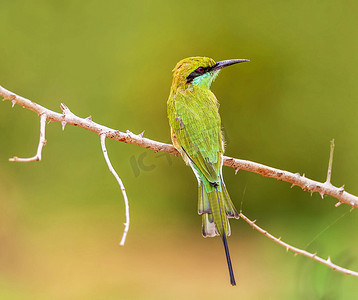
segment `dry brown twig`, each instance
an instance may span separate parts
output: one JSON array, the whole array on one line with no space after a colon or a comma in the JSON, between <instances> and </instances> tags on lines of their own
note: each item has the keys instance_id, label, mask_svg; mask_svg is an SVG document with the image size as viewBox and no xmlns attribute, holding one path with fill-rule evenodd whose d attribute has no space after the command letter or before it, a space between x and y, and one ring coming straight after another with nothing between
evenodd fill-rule
<instances>
[{"instance_id":1,"label":"dry brown twig","mask_svg":"<svg viewBox=\"0 0 358 300\"><path fill-rule=\"evenodd\" d=\"M126 221L123 236L120 244L124 245L125 240L129 227L129 206L123 183L113 168L110 162L105 145L105 139L110 138L121 142L133 144L158 152L163 152L178 155L177 150L170 144L163 143L144 138L142 134L137 135L127 130L125 133L93 122L91 117L81 118L72 113L67 106L61 103L62 114L50 110L30 100L20 96L0 86L0 94L4 99L12 101L12 108L16 104L33 111L39 115L41 120L40 133L40 140L37 153L34 157L26 159L22 159L15 157L9 160L19 162L40 161L42 149L46 142L45 137L45 132L46 118L51 122L60 122L64 131L66 123L72 125L97 133L100 137L103 154L110 171L115 177L121 189L124 198L126 214ZM335 206L345 203L353 207L358 207L358 197L345 191L344 186L336 187L331 184L331 178L334 144L332 139L329 165L327 175L327 180L323 183L306 178L304 174L294 173L274 168L250 161L224 156L224 165L230 167L234 168L236 173L240 170L243 170L259 174L264 176L291 183L291 187L296 186L300 187L305 191L310 191L312 196L313 192L318 192L322 198L326 195L330 195L338 200ZM240 212L240 217L247 222L255 229L262 233L277 243L298 254L302 254L328 266L333 269L348 275L358 276L358 273L338 266L332 263L330 259L325 260L313 254L307 252L291 246L274 237L267 232L256 225L255 221L251 221Z\"/></svg>"}]
</instances>

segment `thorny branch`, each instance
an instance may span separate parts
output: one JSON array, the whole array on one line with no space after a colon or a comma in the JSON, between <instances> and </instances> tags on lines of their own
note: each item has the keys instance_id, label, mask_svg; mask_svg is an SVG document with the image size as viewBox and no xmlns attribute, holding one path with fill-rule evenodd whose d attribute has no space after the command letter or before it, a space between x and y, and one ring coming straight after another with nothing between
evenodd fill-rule
<instances>
[{"instance_id":1,"label":"thorny branch","mask_svg":"<svg viewBox=\"0 0 358 300\"><path fill-rule=\"evenodd\" d=\"M125 133L93 122L91 117L81 118L75 115L63 104L60 105L64 112L63 114L57 113L46 108L30 100L13 93L0 86L0 96L4 97L4 100L10 100L13 104L18 104L37 113L39 115L46 114L46 117L52 122L60 122L63 129L66 124L73 125L96 133L100 135L105 132L107 138L113 139L121 142L133 144L142 147L153 150L155 152L164 152L176 155L180 154L172 145L148 139L141 134L137 135L127 130ZM306 178L304 174L294 173L274 168L250 161L224 156L224 165L230 167L234 168L236 172L239 170L243 170L259 174L263 176L272 178L291 183L291 187L296 186L301 187L304 191L317 192L322 196L329 195L338 199L339 203L344 203L354 207L358 207L358 197L349 193L344 190L344 186L336 187L328 182L323 183Z\"/></svg>"},{"instance_id":2,"label":"thorny branch","mask_svg":"<svg viewBox=\"0 0 358 300\"><path fill-rule=\"evenodd\" d=\"M81 118L73 114L65 105L61 103L62 114L50 110L30 100L15 94L0 86L0 95L6 100L10 100L13 106L18 104L37 113L41 118L40 141L36 156L33 158L22 160L23 161L40 160L42 147L45 143L45 123L47 118L51 122L60 122L63 130L66 124L77 126L96 133L100 136L102 149L105 159L110 170L118 181L122 191L126 208L126 221L123 236L120 244L123 245L128 231L129 223L129 208L128 201L122 181L114 170L109 160L105 144L105 139L110 138L121 142L133 144L158 152L166 152L171 154L178 155L177 151L172 145L151 140L143 137L143 133L136 135L127 130L125 133L93 122L91 117ZM358 197L349 193L344 190L344 186L338 188L331 184L331 175L334 145L334 141L331 141L331 150L326 182L323 183L306 178L304 174L294 173L274 168L250 161L224 156L224 165L234 168L236 173L240 169L291 183L293 188L295 185L300 187L305 191L310 191L312 196L313 192L317 192L322 196L329 195L338 199L337 206L343 203L353 206L351 208L358 207ZM291 246L274 237L267 232L256 225L241 213L240 216L254 228L279 244L298 254L302 254L345 274L357 276L358 273L348 270L333 264L329 258L325 260L307 252ZM13 161L22 161L14 157Z\"/></svg>"},{"instance_id":3,"label":"thorny branch","mask_svg":"<svg viewBox=\"0 0 358 300\"><path fill-rule=\"evenodd\" d=\"M358 277L358 272L352 271L339 266L334 263L333 264L329 256L326 260L322 258L318 257L316 253L310 253L306 251L292 246L282 241L281 238L277 238L272 235L255 224L256 220L252 221L244 215L241 213L238 215L252 227L256 230L263 234L278 244L286 248L287 251L291 250L296 254L294 255L300 254L315 260L333 269L334 270L338 271L347 275L351 275L357 277Z\"/></svg>"}]
</instances>

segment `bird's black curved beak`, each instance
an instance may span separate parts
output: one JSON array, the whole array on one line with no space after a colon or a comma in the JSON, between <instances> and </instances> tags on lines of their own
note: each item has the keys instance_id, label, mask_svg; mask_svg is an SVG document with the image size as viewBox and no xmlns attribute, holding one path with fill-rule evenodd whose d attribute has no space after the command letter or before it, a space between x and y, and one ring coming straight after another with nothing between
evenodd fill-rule
<instances>
[{"instance_id":1,"label":"bird's black curved beak","mask_svg":"<svg viewBox=\"0 0 358 300\"><path fill-rule=\"evenodd\" d=\"M225 67L233 65L239 63L243 62L247 62L250 60L246 59L233 59L229 60L226 60L217 62L216 65L213 66L212 70L219 70Z\"/></svg>"}]
</instances>

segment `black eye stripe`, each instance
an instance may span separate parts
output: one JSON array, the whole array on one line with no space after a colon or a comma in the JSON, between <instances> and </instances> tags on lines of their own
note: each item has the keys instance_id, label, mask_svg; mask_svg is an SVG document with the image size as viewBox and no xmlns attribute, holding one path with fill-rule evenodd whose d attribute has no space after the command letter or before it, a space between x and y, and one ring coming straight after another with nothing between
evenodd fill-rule
<instances>
[{"instance_id":1,"label":"black eye stripe","mask_svg":"<svg viewBox=\"0 0 358 300\"><path fill-rule=\"evenodd\" d=\"M187 78L187 83L189 83L193 81L195 77L197 77L202 75L210 71L213 67L199 67L191 73L189 75ZM202 71L201 68L203 69ZM199 70L200 69L200 72Z\"/></svg>"}]
</instances>

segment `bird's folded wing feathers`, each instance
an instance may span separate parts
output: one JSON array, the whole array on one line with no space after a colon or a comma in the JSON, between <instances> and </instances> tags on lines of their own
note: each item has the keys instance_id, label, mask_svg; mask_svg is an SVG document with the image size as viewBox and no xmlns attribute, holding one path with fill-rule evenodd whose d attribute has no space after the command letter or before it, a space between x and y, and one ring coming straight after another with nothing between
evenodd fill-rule
<instances>
[{"instance_id":1,"label":"bird's folded wing feathers","mask_svg":"<svg viewBox=\"0 0 358 300\"><path fill-rule=\"evenodd\" d=\"M194 99L187 95L178 94L174 103L174 115L171 124L179 143L186 154L194 164L203 174L209 182L216 182L220 180L221 155L222 151L221 123L215 99L213 94L211 92L198 95L196 94Z\"/></svg>"}]
</instances>

